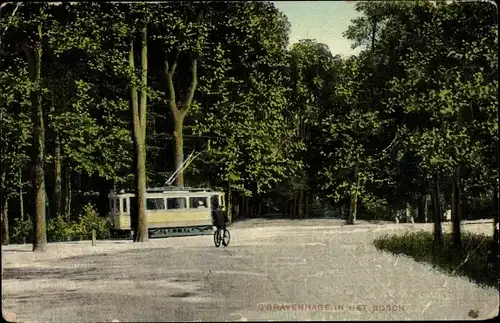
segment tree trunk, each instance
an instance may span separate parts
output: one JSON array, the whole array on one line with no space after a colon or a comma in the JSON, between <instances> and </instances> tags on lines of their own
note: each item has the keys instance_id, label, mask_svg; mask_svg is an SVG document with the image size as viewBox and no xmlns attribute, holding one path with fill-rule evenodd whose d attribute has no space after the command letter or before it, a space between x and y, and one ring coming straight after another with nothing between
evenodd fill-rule
<instances>
[{"instance_id":1,"label":"tree trunk","mask_svg":"<svg viewBox=\"0 0 500 323\"><path fill-rule=\"evenodd\" d=\"M309 218L309 205L310 193L311 192L307 191L305 197L304 210L304 214L305 218Z\"/></svg>"},{"instance_id":2,"label":"tree trunk","mask_svg":"<svg viewBox=\"0 0 500 323\"><path fill-rule=\"evenodd\" d=\"M256 207L257 199L254 195L254 197L252 197L251 202L251 216L252 218L256 218Z\"/></svg>"},{"instance_id":3,"label":"tree trunk","mask_svg":"<svg viewBox=\"0 0 500 323\"><path fill-rule=\"evenodd\" d=\"M135 193L138 198L134 199L135 203L137 203L136 209L138 213L136 216L137 222L137 229L134 229L134 242L146 242L149 240L148 231L148 225L146 215L145 203L146 183L146 152L145 145L137 144L136 145L137 163L136 184ZM142 139L142 137L138 139Z\"/></svg>"},{"instance_id":4,"label":"tree trunk","mask_svg":"<svg viewBox=\"0 0 500 323\"><path fill-rule=\"evenodd\" d=\"M228 221L230 225L233 221L232 202L232 198L231 189L232 188L228 187L226 195L226 208L228 216Z\"/></svg>"},{"instance_id":5,"label":"tree trunk","mask_svg":"<svg viewBox=\"0 0 500 323\"><path fill-rule=\"evenodd\" d=\"M233 202L234 208L233 206L234 212L234 216L233 221L239 219L240 216L241 204L239 196L239 193L235 194L234 193Z\"/></svg>"},{"instance_id":6,"label":"tree trunk","mask_svg":"<svg viewBox=\"0 0 500 323\"><path fill-rule=\"evenodd\" d=\"M425 203L425 194L422 194L419 199L418 201L417 216L417 221L420 223L425 222L424 219L425 213L424 215Z\"/></svg>"},{"instance_id":7,"label":"tree trunk","mask_svg":"<svg viewBox=\"0 0 500 323\"><path fill-rule=\"evenodd\" d=\"M358 159L354 168L354 181L356 184L355 188L355 192L351 194L351 199L349 217L347 223L348 224L355 224L356 220L357 212L357 202L359 182L358 170L359 166L359 159Z\"/></svg>"},{"instance_id":8,"label":"tree trunk","mask_svg":"<svg viewBox=\"0 0 500 323\"><path fill-rule=\"evenodd\" d=\"M298 210L298 214L299 218L304 218L304 191L305 190L301 189L299 191L299 197Z\"/></svg>"},{"instance_id":9,"label":"tree trunk","mask_svg":"<svg viewBox=\"0 0 500 323\"><path fill-rule=\"evenodd\" d=\"M460 200L461 198L459 182L460 180L460 170L457 166L455 177L453 181L452 202L452 235L453 243L454 247L458 250L461 246L461 232L460 228L461 214L461 205Z\"/></svg>"},{"instance_id":10,"label":"tree trunk","mask_svg":"<svg viewBox=\"0 0 500 323\"><path fill-rule=\"evenodd\" d=\"M247 217L247 199L245 195L243 193L241 197L241 202L240 215L242 219L246 219Z\"/></svg>"},{"instance_id":11,"label":"tree trunk","mask_svg":"<svg viewBox=\"0 0 500 323\"><path fill-rule=\"evenodd\" d=\"M44 252L47 250L46 219L45 180L44 157L45 159L45 135L41 87L42 41L42 26L40 23L37 28L36 39L36 48L31 52L26 52L32 82L38 87L31 92L31 101L33 132L33 143L34 151L32 157L32 185L34 192L34 230L33 251L38 252Z\"/></svg>"},{"instance_id":12,"label":"tree trunk","mask_svg":"<svg viewBox=\"0 0 500 323\"><path fill-rule=\"evenodd\" d=\"M174 165L176 170L179 169L184 161L183 144L184 144L183 139L183 130L184 118L181 113L177 113L174 118L174 124L175 122L174 128L175 150L175 161ZM174 184L178 187L184 187L184 171L179 171Z\"/></svg>"},{"instance_id":13,"label":"tree trunk","mask_svg":"<svg viewBox=\"0 0 500 323\"><path fill-rule=\"evenodd\" d=\"M439 194L439 188L438 177L435 173L433 180L433 186L432 195L434 210L433 214L434 226L434 247L438 246L442 246L443 242L442 237L441 214L441 208Z\"/></svg>"},{"instance_id":14,"label":"tree trunk","mask_svg":"<svg viewBox=\"0 0 500 323\"><path fill-rule=\"evenodd\" d=\"M247 219L251 217L250 211L250 207L251 199L247 197L245 199L245 218L247 218Z\"/></svg>"},{"instance_id":15,"label":"tree trunk","mask_svg":"<svg viewBox=\"0 0 500 323\"><path fill-rule=\"evenodd\" d=\"M54 215L62 215L62 170L61 153L59 133L58 131L54 129L54 146L55 144L54 153L54 190L53 201Z\"/></svg>"},{"instance_id":16,"label":"tree trunk","mask_svg":"<svg viewBox=\"0 0 500 323\"><path fill-rule=\"evenodd\" d=\"M295 219L297 218L297 193L294 193L293 198L292 208L291 212L292 214L292 218Z\"/></svg>"},{"instance_id":17,"label":"tree trunk","mask_svg":"<svg viewBox=\"0 0 500 323\"><path fill-rule=\"evenodd\" d=\"M424 219L425 223L428 223L429 221L429 201L431 200L431 196L428 194L425 195L424 212Z\"/></svg>"},{"instance_id":18,"label":"tree trunk","mask_svg":"<svg viewBox=\"0 0 500 323\"><path fill-rule=\"evenodd\" d=\"M468 211L470 212L467 214L474 214L476 209L476 199L474 196L471 201L470 207Z\"/></svg>"},{"instance_id":19,"label":"tree trunk","mask_svg":"<svg viewBox=\"0 0 500 323\"><path fill-rule=\"evenodd\" d=\"M421 214L420 216L421 205L420 207L421 201L421 199L419 199L418 198L416 207L414 209L415 214L414 218L417 223L423 222L420 220Z\"/></svg>"},{"instance_id":20,"label":"tree trunk","mask_svg":"<svg viewBox=\"0 0 500 323\"><path fill-rule=\"evenodd\" d=\"M240 193L239 203L240 203L239 215L241 219L244 219L246 216L245 211L246 213L246 199L244 194Z\"/></svg>"},{"instance_id":21,"label":"tree trunk","mask_svg":"<svg viewBox=\"0 0 500 323\"><path fill-rule=\"evenodd\" d=\"M71 212L71 170L69 165L68 165L64 167L64 183L63 188L64 186L63 197L63 208L62 206L63 211L66 216L69 216Z\"/></svg>"},{"instance_id":22,"label":"tree trunk","mask_svg":"<svg viewBox=\"0 0 500 323\"><path fill-rule=\"evenodd\" d=\"M257 214L257 217L262 217L262 213L263 199L261 196L259 199Z\"/></svg>"},{"instance_id":23,"label":"tree trunk","mask_svg":"<svg viewBox=\"0 0 500 323\"><path fill-rule=\"evenodd\" d=\"M499 191L498 182L494 187L493 192L493 210L494 214L493 221L493 238L489 258L490 258L488 262L493 262L495 266L495 270L498 271L498 253L500 249L499 232L500 215L499 208Z\"/></svg>"},{"instance_id":24,"label":"tree trunk","mask_svg":"<svg viewBox=\"0 0 500 323\"><path fill-rule=\"evenodd\" d=\"M4 245L8 245L10 242L9 228L8 209L8 199L9 198L5 197L3 203L1 213L2 226L1 229L1 244Z\"/></svg>"},{"instance_id":25,"label":"tree trunk","mask_svg":"<svg viewBox=\"0 0 500 323\"><path fill-rule=\"evenodd\" d=\"M141 31L141 80L142 84L140 94L140 103L137 91L137 86L131 81L131 97L133 120L133 132L135 147L136 172L135 176L136 180L135 195L134 203L138 203L133 213L138 212L130 215L138 220L134 223L134 242L148 242L149 238L145 204L146 182L146 153L147 99L147 76L148 68L147 45L147 25ZM132 40L130 47L129 54L129 65L134 72L135 68L133 42Z\"/></svg>"},{"instance_id":26,"label":"tree trunk","mask_svg":"<svg viewBox=\"0 0 500 323\"><path fill-rule=\"evenodd\" d=\"M19 167L19 200L20 214L20 218L23 222L24 218L24 204L22 184L22 169L23 168Z\"/></svg>"},{"instance_id":27,"label":"tree trunk","mask_svg":"<svg viewBox=\"0 0 500 323\"><path fill-rule=\"evenodd\" d=\"M185 117L188 113L191 107L194 96L198 83L198 76L197 74L198 58L191 58L191 81L187 90L187 93L180 106L178 107L173 79L175 71L177 67L180 52L177 51L175 59L171 65L169 63L167 57L165 57L164 66L164 74L167 82L168 92L168 100L170 109L174 120L175 156L175 166L177 170L180 167L184 160L183 151L183 125ZM180 171L175 181L177 187L184 187L184 176L183 171ZM197 15L196 21L200 22L204 13L200 10Z\"/></svg>"}]
</instances>

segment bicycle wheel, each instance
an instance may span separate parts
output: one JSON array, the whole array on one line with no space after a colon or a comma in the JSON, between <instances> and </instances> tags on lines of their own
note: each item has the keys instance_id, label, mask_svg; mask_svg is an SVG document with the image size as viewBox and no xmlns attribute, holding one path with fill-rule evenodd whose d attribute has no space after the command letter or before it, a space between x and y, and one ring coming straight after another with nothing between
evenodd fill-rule
<instances>
[{"instance_id":1,"label":"bicycle wheel","mask_svg":"<svg viewBox=\"0 0 500 323\"><path fill-rule=\"evenodd\" d=\"M222 239L222 243L224 247L228 246L230 241L230 232L228 230L224 230L224 231L221 241Z\"/></svg>"},{"instance_id":2,"label":"bicycle wheel","mask_svg":"<svg viewBox=\"0 0 500 323\"><path fill-rule=\"evenodd\" d=\"M219 247L221 243L221 236L220 231L218 228L214 233L214 243L216 247Z\"/></svg>"}]
</instances>

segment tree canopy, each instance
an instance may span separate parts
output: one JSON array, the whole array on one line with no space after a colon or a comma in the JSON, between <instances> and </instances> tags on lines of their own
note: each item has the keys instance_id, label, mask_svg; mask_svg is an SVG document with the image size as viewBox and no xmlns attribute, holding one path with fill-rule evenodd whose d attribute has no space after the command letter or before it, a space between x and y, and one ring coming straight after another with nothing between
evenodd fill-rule
<instances>
[{"instance_id":1,"label":"tree canopy","mask_svg":"<svg viewBox=\"0 0 500 323\"><path fill-rule=\"evenodd\" d=\"M289 45L290 22L271 2L66 3L51 5L38 3L8 4L1 8L0 85L0 106L2 117L1 167L2 210L10 219L23 218L24 208L31 217L41 212L41 206L30 211L35 202L45 204L48 219L62 213L77 214L89 200L98 205L100 216L107 215L107 192L111 189L136 189L138 177L147 186L161 186L193 150L201 155L179 176L176 185L209 186L225 190L235 219L271 213L303 218L334 212L354 223L357 217L393 219L398 211L408 207L421 215L429 212L421 204L432 196L434 208L430 210L436 220L450 204L459 203L465 217L486 200L490 201L498 190L498 32L496 9L488 3L427 1L403 2L356 2L360 17L352 21L344 36L362 50L359 55L347 57L332 54L337 50L309 38ZM32 202L37 182L31 183L33 166L44 173L46 201ZM43 163L32 156L43 152ZM489 214L499 214L496 205Z\"/></svg>"}]
</instances>

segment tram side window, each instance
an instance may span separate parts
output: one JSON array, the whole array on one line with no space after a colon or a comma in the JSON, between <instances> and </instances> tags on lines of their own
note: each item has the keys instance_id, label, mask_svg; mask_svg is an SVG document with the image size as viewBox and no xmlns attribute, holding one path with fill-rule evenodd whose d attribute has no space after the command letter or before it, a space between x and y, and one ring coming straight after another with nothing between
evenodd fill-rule
<instances>
[{"instance_id":1,"label":"tram side window","mask_svg":"<svg viewBox=\"0 0 500 323\"><path fill-rule=\"evenodd\" d=\"M163 210L165 209L165 205L164 200L163 198L147 198L146 201L146 209L149 210Z\"/></svg>"},{"instance_id":2,"label":"tram side window","mask_svg":"<svg viewBox=\"0 0 500 323\"><path fill-rule=\"evenodd\" d=\"M190 201L190 208L194 209L199 208L207 208L208 206L206 197L191 197L189 203Z\"/></svg>"},{"instance_id":3,"label":"tram side window","mask_svg":"<svg viewBox=\"0 0 500 323\"><path fill-rule=\"evenodd\" d=\"M128 212L127 207L127 200L128 199L125 198L121 199L122 203L122 207L123 213L127 213Z\"/></svg>"},{"instance_id":4,"label":"tram side window","mask_svg":"<svg viewBox=\"0 0 500 323\"><path fill-rule=\"evenodd\" d=\"M167 208L170 209L182 209L186 208L186 198L168 198L167 201Z\"/></svg>"}]
</instances>

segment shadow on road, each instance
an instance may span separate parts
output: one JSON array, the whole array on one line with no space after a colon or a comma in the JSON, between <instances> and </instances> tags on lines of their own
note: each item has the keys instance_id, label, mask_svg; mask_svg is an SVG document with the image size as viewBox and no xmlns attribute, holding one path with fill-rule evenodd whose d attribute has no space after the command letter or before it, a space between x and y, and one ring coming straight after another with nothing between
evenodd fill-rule
<instances>
[{"instance_id":1,"label":"shadow on road","mask_svg":"<svg viewBox=\"0 0 500 323\"><path fill-rule=\"evenodd\" d=\"M20 267L18 268L5 268L2 276L2 280L18 279L19 280L46 279L61 279L66 278L69 276L83 275L97 270L97 268L80 269L58 268L47 268L25 267Z\"/></svg>"}]
</instances>

